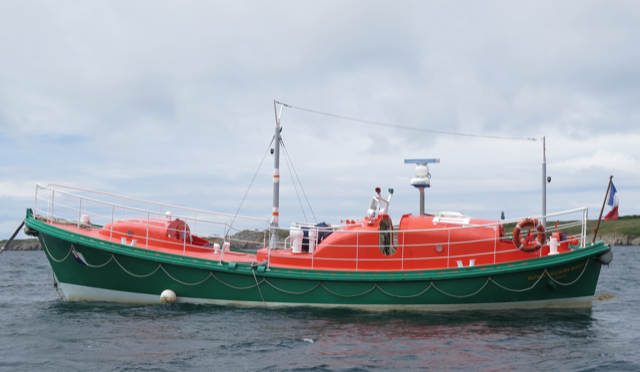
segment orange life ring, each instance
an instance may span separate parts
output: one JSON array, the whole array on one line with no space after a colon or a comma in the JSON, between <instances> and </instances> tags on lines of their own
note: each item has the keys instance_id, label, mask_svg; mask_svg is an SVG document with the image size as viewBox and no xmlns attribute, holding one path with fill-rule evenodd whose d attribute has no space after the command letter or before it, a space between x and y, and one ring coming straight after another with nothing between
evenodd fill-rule
<instances>
[{"instance_id":1,"label":"orange life ring","mask_svg":"<svg viewBox=\"0 0 640 372\"><path fill-rule=\"evenodd\" d=\"M524 252L531 253L538 251L544 244L546 240L546 231L544 226L536 219L526 218L518 223L514 229L512 242L516 248ZM532 241L528 242L523 238L521 236L521 231L529 227L535 228L537 235L536 239Z\"/></svg>"},{"instance_id":2,"label":"orange life ring","mask_svg":"<svg viewBox=\"0 0 640 372\"><path fill-rule=\"evenodd\" d=\"M579 244L580 243L578 238L574 236L574 237L567 238L567 242L572 246L578 246Z\"/></svg>"}]
</instances>

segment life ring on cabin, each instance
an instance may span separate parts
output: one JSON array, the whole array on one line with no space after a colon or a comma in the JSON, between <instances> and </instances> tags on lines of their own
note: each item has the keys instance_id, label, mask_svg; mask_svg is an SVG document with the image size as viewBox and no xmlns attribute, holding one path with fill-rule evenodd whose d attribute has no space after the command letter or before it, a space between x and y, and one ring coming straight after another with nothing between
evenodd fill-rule
<instances>
[{"instance_id":1,"label":"life ring on cabin","mask_svg":"<svg viewBox=\"0 0 640 372\"><path fill-rule=\"evenodd\" d=\"M536 219L526 218L518 223L514 229L512 242L517 249L529 253L537 252L544 244L546 240L546 231L544 226ZM531 234L524 239L521 235L521 231L529 227L536 229L537 235L536 239L531 239Z\"/></svg>"},{"instance_id":2,"label":"life ring on cabin","mask_svg":"<svg viewBox=\"0 0 640 372\"><path fill-rule=\"evenodd\" d=\"M581 243L580 242L578 238L574 236L574 237L567 238L567 242L568 242L570 246L577 246Z\"/></svg>"}]
</instances>

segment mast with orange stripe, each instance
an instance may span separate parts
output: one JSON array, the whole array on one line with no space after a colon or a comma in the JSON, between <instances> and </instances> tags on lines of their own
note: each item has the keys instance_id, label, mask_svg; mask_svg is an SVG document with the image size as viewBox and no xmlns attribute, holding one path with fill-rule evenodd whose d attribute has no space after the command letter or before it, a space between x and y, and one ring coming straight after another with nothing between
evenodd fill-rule
<instances>
[{"instance_id":1,"label":"mast with orange stripe","mask_svg":"<svg viewBox=\"0 0 640 372\"><path fill-rule=\"evenodd\" d=\"M279 163L280 133L282 129L280 125L280 118L284 105L281 104L280 111L278 114L277 106L278 102L274 99L275 124L274 149L273 147L274 164L273 187L273 204L271 221L270 226L270 242L269 247L273 248L277 247L279 240L278 230L279 218L279 188L280 182Z\"/></svg>"}]
</instances>

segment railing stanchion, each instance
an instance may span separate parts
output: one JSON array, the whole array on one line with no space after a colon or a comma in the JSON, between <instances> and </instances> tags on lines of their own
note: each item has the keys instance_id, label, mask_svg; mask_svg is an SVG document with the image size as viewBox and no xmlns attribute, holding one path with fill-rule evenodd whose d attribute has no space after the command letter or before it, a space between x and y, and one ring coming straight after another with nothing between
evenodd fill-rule
<instances>
[{"instance_id":1,"label":"railing stanchion","mask_svg":"<svg viewBox=\"0 0 640 372\"><path fill-rule=\"evenodd\" d=\"M580 242L580 246L582 249L584 242L583 237L584 239L585 223L585 211L583 210L581 223Z\"/></svg>"},{"instance_id":2,"label":"railing stanchion","mask_svg":"<svg viewBox=\"0 0 640 372\"><path fill-rule=\"evenodd\" d=\"M79 198L79 208L78 217L77 230L78 235L79 233L81 220L82 206L82 198Z\"/></svg>"},{"instance_id":3,"label":"railing stanchion","mask_svg":"<svg viewBox=\"0 0 640 372\"><path fill-rule=\"evenodd\" d=\"M186 218L184 222L183 235L183 256L186 255L186 233L187 223Z\"/></svg>"},{"instance_id":4,"label":"railing stanchion","mask_svg":"<svg viewBox=\"0 0 640 372\"><path fill-rule=\"evenodd\" d=\"M113 231L114 221L115 205L112 205L112 216L111 221L110 238L110 243L112 240Z\"/></svg>"},{"instance_id":5,"label":"railing stanchion","mask_svg":"<svg viewBox=\"0 0 640 372\"><path fill-rule=\"evenodd\" d=\"M450 240L450 234L451 230L449 229L447 230L448 234L447 249L447 268L451 267L450 266L450 251L451 247Z\"/></svg>"},{"instance_id":6,"label":"railing stanchion","mask_svg":"<svg viewBox=\"0 0 640 372\"><path fill-rule=\"evenodd\" d=\"M581 234L582 240L581 248L585 248L586 244L586 234L587 230L588 214L588 209L584 209L583 212L583 223L582 230Z\"/></svg>"},{"instance_id":7,"label":"railing stanchion","mask_svg":"<svg viewBox=\"0 0 640 372\"><path fill-rule=\"evenodd\" d=\"M263 247L266 247L266 241L267 229L267 225L265 221L265 225L263 237Z\"/></svg>"},{"instance_id":8,"label":"railing stanchion","mask_svg":"<svg viewBox=\"0 0 640 372\"><path fill-rule=\"evenodd\" d=\"M359 232L356 232L356 271L358 271L358 267L359 253Z\"/></svg>"},{"instance_id":9,"label":"railing stanchion","mask_svg":"<svg viewBox=\"0 0 640 372\"><path fill-rule=\"evenodd\" d=\"M498 230L497 226L494 226L494 265L496 262L496 258L497 246L498 234Z\"/></svg>"},{"instance_id":10,"label":"railing stanchion","mask_svg":"<svg viewBox=\"0 0 640 372\"><path fill-rule=\"evenodd\" d=\"M225 234L223 237L223 243L221 249L220 259L219 264L220 266L224 265L222 263L224 259L225 243L226 243L227 235L227 224L225 221Z\"/></svg>"},{"instance_id":11,"label":"railing stanchion","mask_svg":"<svg viewBox=\"0 0 640 372\"><path fill-rule=\"evenodd\" d=\"M402 248L403 252L404 252L406 244L406 236L404 230L402 233ZM403 254L404 256L404 253Z\"/></svg>"},{"instance_id":12,"label":"railing stanchion","mask_svg":"<svg viewBox=\"0 0 640 372\"><path fill-rule=\"evenodd\" d=\"M149 232L150 216L150 212L148 212L147 223L146 241L146 249L148 249L149 245Z\"/></svg>"},{"instance_id":13,"label":"railing stanchion","mask_svg":"<svg viewBox=\"0 0 640 372\"><path fill-rule=\"evenodd\" d=\"M539 257L542 257L542 250L543 250L541 246L539 250L538 249L539 253ZM546 233L546 226L545 228L545 235ZM546 221L546 217L544 220ZM544 243L543 244L544 246Z\"/></svg>"},{"instance_id":14,"label":"railing stanchion","mask_svg":"<svg viewBox=\"0 0 640 372\"><path fill-rule=\"evenodd\" d=\"M221 254L220 263L222 266L222 263L224 260L225 245L227 237L226 235L223 240L223 244L221 248Z\"/></svg>"},{"instance_id":15,"label":"railing stanchion","mask_svg":"<svg viewBox=\"0 0 640 372\"><path fill-rule=\"evenodd\" d=\"M586 212L585 219L585 233L584 231L585 237L585 242L583 243L583 247L586 247L586 243L588 227L588 209L585 209L585 214Z\"/></svg>"},{"instance_id":16,"label":"railing stanchion","mask_svg":"<svg viewBox=\"0 0 640 372\"><path fill-rule=\"evenodd\" d=\"M48 192L49 191L47 195L47 204L46 217L50 217L51 201L51 191L49 188Z\"/></svg>"},{"instance_id":17,"label":"railing stanchion","mask_svg":"<svg viewBox=\"0 0 640 372\"><path fill-rule=\"evenodd\" d=\"M53 224L54 212L54 208L55 194L55 190L52 190L51 207L51 211L50 222L51 226Z\"/></svg>"},{"instance_id":18,"label":"railing stanchion","mask_svg":"<svg viewBox=\"0 0 640 372\"><path fill-rule=\"evenodd\" d=\"M37 183L36 185L36 189L35 198L34 209L33 214L34 212L34 218L36 214L37 216L37 209L38 193L39 187Z\"/></svg>"},{"instance_id":19,"label":"railing stanchion","mask_svg":"<svg viewBox=\"0 0 640 372\"><path fill-rule=\"evenodd\" d=\"M404 271L404 249L402 249L401 264L401 271ZM392 236L392 245L393 243L393 234Z\"/></svg>"}]
</instances>

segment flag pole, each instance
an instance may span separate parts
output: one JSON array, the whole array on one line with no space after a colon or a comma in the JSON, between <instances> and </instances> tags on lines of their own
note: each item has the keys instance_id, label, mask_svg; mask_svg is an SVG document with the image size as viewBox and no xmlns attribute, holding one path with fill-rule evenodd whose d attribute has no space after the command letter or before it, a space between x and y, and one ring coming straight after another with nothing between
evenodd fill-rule
<instances>
[{"instance_id":1,"label":"flag pole","mask_svg":"<svg viewBox=\"0 0 640 372\"><path fill-rule=\"evenodd\" d=\"M595 228L594 232L594 236L592 242L593 243L595 242L599 226L602 216L605 204L606 204L607 197L609 193L611 187L613 175L610 176L609 184L607 189L599 217L596 228Z\"/></svg>"}]
</instances>

